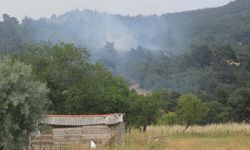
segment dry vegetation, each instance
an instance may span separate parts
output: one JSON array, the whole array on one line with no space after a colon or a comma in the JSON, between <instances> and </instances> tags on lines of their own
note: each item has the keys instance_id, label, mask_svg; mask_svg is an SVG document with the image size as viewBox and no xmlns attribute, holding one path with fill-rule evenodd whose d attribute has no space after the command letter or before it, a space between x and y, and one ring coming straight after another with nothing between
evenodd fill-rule
<instances>
[{"instance_id":1,"label":"dry vegetation","mask_svg":"<svg viewBox=\"0 0 250 150\"><path fill-rule=\"evenodd\" d=\"M102 150L155 150L236 150L250 150L250 124L237 124L233 123L231 124L224 124L204 126L194 126L183 132L184 126L178 126L180 125L172 126L154 126L150 127L146 133L141 133L137 131L133 131L125 136L124 143L118 146L109 148L107 147L97 149ZM76 150L89 149L87 145L83 146L71 146L63 147L60 149L67 150Z\"/></svg>"}]
</instances>

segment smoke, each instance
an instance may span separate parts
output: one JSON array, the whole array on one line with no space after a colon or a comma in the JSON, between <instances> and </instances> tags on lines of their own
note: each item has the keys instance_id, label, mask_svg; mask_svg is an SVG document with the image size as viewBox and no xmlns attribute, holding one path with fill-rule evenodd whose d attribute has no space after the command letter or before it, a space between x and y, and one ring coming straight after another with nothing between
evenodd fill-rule
<instances>
[{"instance_id":1,"label":"smoke","mask_svg":"<svg viewBox=\"0 0 250 150\"><path fill-rule=\"evenodd\" d=\"M137 16L133 17L127 16L111 15L109 14L86 10L82 11L75 10L60 16L53 15L50 19L44 18L37 20L33 20L31 28L36 31L36 35L34 35L32 40L37 41L49 40L57 42L60 41L73 43L77 45L83 45L87 47L92 50L100 49L104 46L106 42L115 42L115 48L119 51L127 51L140 45L154 50L161 49L166 46L162 43L166 43L165 38L168 34L167 32L169 29L167 21L163 17L153 16Z\"/></svg>"},{"instance_id":2,"label":"smoke","mask_svg":"<svg viewBox=\"0 0 250 150\"><path fill-rule=\"evenodd\" d=\"M60 16L53 15L51 18L42 18L38 20L27 19L23 21L22 25L26 27L30 33L26 33L36 42L45 41L49 40L53 42L69 42L79 46L85 46L91 52L91 62L95 63L99 62L111 71L115 75L123 76L128 81L136 81L139 85L145 89L150 89L160 87L178 88L177 81L173 80L169 81L164 78L169 74L165 75L161 72L162 68L154 69L158 66L168 67L167 72L175 72L176 68L165 66L161 63L170 58L174 54L180 50L181 45L186 45L181 32L183 27L182 25L189 20L187 16L183 19L182 15L174 14L159 16L127 16L113 15L86 10L82 11L75 10ZM148 66L149 63L152 66Z\"/></svg>"},{"instance_id":3,"label":"smoke","mask_svg":"<svg viewBox=\"0 0 250 150\"><path fill-rule=\"evenodd\" d=\"M115 48L119 50L127 50L131 48L136 47L138 44L138 40L133 37L133 33L131 33L131 29L130 29L126 26L120 22L120 20L113 16L112 17L104 18L102 19L104 35L105 35L105 40L114 42L116 47Z\"/></svg>"}]
</instances>

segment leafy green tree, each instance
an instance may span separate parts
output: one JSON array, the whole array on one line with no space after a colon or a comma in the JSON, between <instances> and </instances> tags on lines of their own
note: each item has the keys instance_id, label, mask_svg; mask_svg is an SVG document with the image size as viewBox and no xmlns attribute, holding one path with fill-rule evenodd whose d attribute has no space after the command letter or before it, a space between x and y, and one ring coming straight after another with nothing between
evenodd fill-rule
<instances>
[{"instance_id":1,"label":"leafy green tree","mask_svg":"<svg viewBox=\"0 0 250 150\"><path fill-rule=\"evenodd\" d=\"M223 105L225 104L220 103L217 101L211 101L207 103L206 104L206 105L209 110L205 118L207 118L201 122L208 123L224 123L232 121L231 115L231 111L232 111L231 107L227 106Z\"/></svg>"},{"instance_id":2,"label":"leafy green tree","mask_svg":"<svg viewBox=\"0 0 250 150\"><path fill-rule=\"evenodd\" d=\"M242 68L246 69L246 70L250 71L250 54L248 53L240 53L239 55L239 59L242 66Z\"/></svg>"},{"instance_id":3,"label":"leafy green tree","mask_svg":"<svg viewBox=\"0 0 250 150\"><path fill-rule=\"evenodd\" d=\"M168 112L172 112L176 111L176 110L178 103L178 99L181 95L180 93L176 92L170 92L165 94L167 95L163 98L165 98L165 111Z\"/></svg>"},{"instance_id":4,"label":"leafy green tree","mask_svg":"<svg viewBox=\"0 0 250 150\"><path fill-rule=\"evenodd\" d=\"M85 86L89 76L91 76L90 72L88 72L90 65L88 62L88 54L86 49L81 48L77 48L72 44L67 44L61 43L57 44L45 43L40 43L35 45L26 45L23 52L17 55L16 54L17 58L24 62L33 66L33 74L35 78L41 81L46 82L50 91L48 95L51 101L51 105L49 107L49 111L57 113L64 113L68 112L68 108L66 104L68 104L69 96L73 96L68 92L73 91L81 84L81 86Z\"/></svg>"},{"instance_id":5,"label":"leafy green tree","mask_svg":"<svg viewBox=\"0 0 250 150\"><path fill-rule=\"evenodd\" d=\"M129 96L128 100L129 106L126 112L126 126L128 131L129 131L133 128L139 129L141 130L142 123L143 117L142 112L137 110L141 110L141 105L143 97L142 95L138 95L138 93L134 90L132 90L129 94Z\"/></svg>"},{"instance_id":6,"label":"leafy green tree","mask_svg":"<svg viewBox=\"0 0 250 150\"><path fill-rule=\"evenodd\" d=\"M157 121L157 124L162 125L174 125L180 123L178 116L176 113L177 112L169 112L165 114Z\"/></svg>"},{"instance_id":7,"label":"leafy green tree","mask_svg":"<svg viewBox=\"0 0 250 150\"><path fill-rule=\"evenodd\" d=\"M34 69L34 76L40 80L48 83L48 88L50 89L49 96L51 103L49 110L50 112L64 114L84 114L103 113L126 112L127 104L127 100L129 95L129 91L127 83L122 78L113 76L109 71L98 64L91 64L89 61L89 52L85 49L76 47L72 44L60 43L56 44L46 43L39 43L41 44L27 46L24 52L16 56L20 59L28 64L32 65Z\"/></svg>"},{"instance_id":8,"label":"leafy green tree","mask_svg":"<svg viewBox=\"0 0 250 150\"><path fill-rule=\"evenodd\" d=\"M161 91L154 91L152 94L144 96L135 94L131 97L129 104L130 104L130 110L128 114L128 120L131 126L129 127L133 127L134 126L140 129L144 132L146 131L148 125L150 125L154 123L158 120L162 113L162 111L164 107L164 99ZM142 130L141 128L142 126Z\"/></svg>"},{"instance_id":9,"label":"leafy green tree","mask_svg":"<svg viewBox=\"0 0 250 150\"><path fill-rule=\"evenodd\" d=\"M234 84L236 81L236 75L234 75L238 72L234 72L234 66L230 66L232 65L228 64L228 61L238 62L238 59L235 51L231 46L227 45L225 46L217 46L213 51L214 57L212 66L213 72L213 76L215 76L218 81L218 82L226 84Z\"/></svg>"},{"instance_id":10,"label":"leafy green tree","mask_svg":"<svg viewBox=\"0 0 250 150\"><path fill-rule=\"evenodd\" d=\"M110 70L110 71L115 72L116 68L116 64L117 65L119 61L118 57L119 55L117 51L116 51L114 47L115 43L113 42L106 42L106 44L102 50L101 56L97 56L100 57L97 61ZM97 53L96 55L98 55Z\"/></svg>"},{"instance_id":11,"label":"leafy green tree","mask_svg":"<svg viewBox=\"0 0 250 150\"><path fill-rule=\"evenodd\" d=\"M232 60L237 61L238 59L235 51L232 46L228 45L224 45L226 46L220 46L214 49L213 54L214 52L214 61L218 63L221 62L226 62L228 60Z\"/></svg>"},{"instance_id":12,"label":"leafy green tree","mask_svg":"<svg viewBox=\"0 0 250 150\"><path fill-rule=\"evenodd\" d=\"M230 96L228 104L232 107L233 118L235 122L236 121L240 122L243 121L249 121L250 119L250 88L239 88Z\"/></svg>"},{"instance_id":13,"label":"leafy green tree","mask_svg":"<svg viewBox=\"0 0 250 150\"><path fill-rule=\"evenodd\" d=\"M128 108L128 98L130 94L127 83L123 79L119 77L115 77L108 71L102 67L94 66L91 71L92 76L88 77L81 77L85 80L88 79L88 82L82 82L80 79L75 85L68 93L65 93L68 99L66 103L67 108L68 112L73 113L79 114L88 113L92 114L95 113L113 113L122 112L126 113Z\"/></svg>"},{"instance_id":14,"label":"leafy green tree","mask_svg":"<svg viewBox=\"0 0 250 150\"><path fill-rule=\"evenodd\" d=\"M32 67L23 63L14 60L6 56L0 60L0 123L0 147L5 147L5 149L27 149L23 147L27 141L28 134L32 131L39 120L46 111L46 107L48 103L47 95L48 91L46 84L43 83L34 79L32 75Z\"/></svg>"},{"instance_id":15,"label":"leafy green tree","mask_svg":"<svg viewBox=\"0 0 250 150\"><path fill-rule=\"evenodd\" d=\"M23 36L22 31L20 27L17 19L6 14L3 14L3 20L4 21L0 22L0 55L5 55L15 51L20 50L21 45L23 42Z\"/></svg>"},{"instance_id":16,"label":"leafy green tree","mask_svg":"<svg viewBox=\"0 0 250 150\"><path fill-rule=\"evenodd\" d=\"M209 47L207 45L204 45L200 46L194 46L191 51L192 58L193 58L195 62L199 64L200 67L209 66L211 63L213 59L213 54Z\"/></svg>"},{"instance_id":17,"label":"leafy green tree","mask_svg":"<svg viewBox=\"0 0 250 150\"><path fill-rule=\"evenodd\" d=\"M227 103L229 99L231 92L231 87L228 85L220 85L217 87L216 88L214 92L214 96L216 100L217 101L224 105L227 105Z\"/></svg>"},{"instance_id":18,"label":"leafy green tree","mask_svg":"<svg viewBox=\"0 0 250 150\"><path fill-rule=\"evenodd\" d=\"M189 93L181 96L178 105L177 112L181 119L183 121L187 124L186 129L185 127L184 132L189 126L194 124L196 123L200 123L202 120L206 115L208 111L208 109L197 96L194 95Z\"/></svg>"}]
</instances>

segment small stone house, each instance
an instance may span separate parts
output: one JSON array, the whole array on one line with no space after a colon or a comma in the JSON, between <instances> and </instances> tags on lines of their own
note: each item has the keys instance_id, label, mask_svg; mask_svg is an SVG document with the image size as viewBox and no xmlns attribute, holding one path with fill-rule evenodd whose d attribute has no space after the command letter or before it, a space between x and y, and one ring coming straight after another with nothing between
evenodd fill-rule
<instances>
[{"instance_id":1,"label":"small stone house","mask_svg":"<svg viewBox=\"0 0 250 150\"><path fill-rule=\"evenodd\" d=\"M125 124L123 118L125 114L119 113L109 114L87 115L49 115L42 120L40 124L43 125L49 125L51 128L51 133L45 135L41 130L41 134L39 136L33 137L31 141L32 147L39 147L39 149L48 150L54 145L58 145L86 144L90 143L90 140L94 141L98 145L105 145L116 144L121 143L123 135L125 131Z\"/></svg>"}]
</instances>

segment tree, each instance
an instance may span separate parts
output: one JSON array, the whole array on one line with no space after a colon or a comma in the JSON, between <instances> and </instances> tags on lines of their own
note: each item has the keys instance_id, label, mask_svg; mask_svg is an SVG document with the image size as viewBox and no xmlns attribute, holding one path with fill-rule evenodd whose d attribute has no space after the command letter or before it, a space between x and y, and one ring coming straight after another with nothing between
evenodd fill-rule
<instances>
[{"instance_id":1,"label":"tree","mask_svg":"<svg viewBox=\"0 0 250 150\"><path fill-rule=\"evenodd\" d=\"M115 50L114 45L116 43L112 42L106 42L106 44L103 49L101 55L99 51L98 50L98 54L96 54L99 58L98 57L97 62L101 63L104 66L110 70L111 70L114 74L116 69L116 65L117 65L119 61L118 57L119 55L117 51ZM98 56L99 55L101 56Z\"/></svg>"},{"instance_id":2,"label":"tree","mask_svg":"<svg viewBox=\"0 0 250 150\"><path fill-rule=\"evenodd\" d=\"M77 84L76 82L74 87L70 88L71 90L66 93L65 92L67 100L65 104L67 107L67 113L82 114L86 113L90 114L97 113L112 113L123 112L123 113L127 112L128 107L128 99L130 92L127 84L122 78L113 76L109 71L105 69L101 66L93 66L91 72L92 75L88 77L82 77L82 80L88 80L88 82L82 82L80 79Z\"/></svg>"},{"instance_id":3,"label":"tree","mask_svg":"<svg viewBox=\"0 0 250 150\"><path fill-rule=\"evenodd\" d=\"M122 78L113 76L110 72L99 64L91 64L89 61L89 56L88 51L84 48L75 47L73 44L60 43L56 44L46 43L42 43L35 45L31 45L25 48L26 49L22 54L17 56L20 59L33 66L34 70L34 76L40 80L48 83L48 87L50 91L48 95L52 105L49 106L49 111L53 113L68 114L85 114L104 113L125 112L127 107L127 100L129 95L129 91L127 83Z\"/></svg>"},{"instance_id":4,"label":"tree","mask_svg":"<svg viewBox=\"0 0 250 150\"><path fill-rule=\"evenodd\" d=\"M89 56L87 50L83 48L77 48L72 44L63 44L65 43L53 44L49 43L40 43L33 45L26 45L23 52L15 56L22 61L33 66L33 74L35 78L41 81L46 82L48 87L50 91L48 95L51 102L49 109L50 112L59 113L64 113L68 112L67 108L69 108L66 104L68 100L72 100L68 98L74 94L70 94L70 92L73 92L80 84L82 88L85 84L87 87L88 77L92 75L88 71L91 66L88 62L88 58Z\"/></svg>"},{"instance_id":5,"label":"tree","mask_svg":"<svg viewBox=\"0 0 250 150\"><path fill-rule=\"evenodd\" d=\"M195 62L199 64L200 68L201 67L209 66L211 63L213 58L213 54L212 52L207 45L204 45L200 46L195 46L192 48L191 55Z\"/></svg>"},{"instance_id":6,"label":"tree","mask_svg":"<svg viewBox=\"0 0 250 150\"><path fill-rule=\"evenodd\" d=\"M158 90L160 91L155 91L149 95L144 96L142 95L137 95L135 92L134 95L131 97L130 102L130 110L128 113L128 120L132 128L133 125L134 126L141 129L144 133L146 130L148 125L150 125L156 122L159 118L164 107L164 99L162 93L162 91ZM142 130L141 128L142 126Z\"/></svg>"},{"instance_id":7,"label":"tree","mask_svg":"<svg viewBox=\"0 0 250 150\"><path fill-rule=\"evenodd\" d=\"M160 118L157 122L157 124L164 125L174 125L179 123L178 115L174 112L169 112L167 113Z\"/></svg>"},{"instance_id":8,"label":"tree","mask_svg":"<svg viewBox=\"0 0 250 150\"><path fill-rule=\"evenodd\" d=\"M234 72L234 67L227 63L230 61L238 62L238 59L236 54L234 50L231 46L227 45L228 46L218 47L213 50L214 56L212 67L214 76L215 76L219 83L220 82L226 84L231 84L231 85L235 83L237 79L235 75L238 72Z\"/></svg>"},{"instance_id":9,"label":"tree","mask_svg":"<svg viewBox=\"0 0 250 150\"><path fill-rule=\"evenodd\" d=\"M165 103L166 104L165 107L165 111L168 112L174 112L176 110L178 102L178 98L182 95L180 93L176 92L166 92Z\"/></svg>"},{"instance_id":10,"label":"tree","mask_svg":"<svg viewBox=\"0 0 250 150\"><path fill-rule=\"evenodd\" d=\"M27 141L27 137L29 133L33 130L36 124L42 116L46 111L46 106L48 102L47 96L48 90L45 83L42 83L34 79L32 75L32 67L23 63L11 59L10 57L6 56L0 60L0 123L0 147L4 146L7 149L22 149Z\"/></svg>"},{"instance_id":11,"label":"tree","mask_svg":"<svg viewBox=\"0 0 250 150\"><path fill-rule=\"evenodd\" d=\"M10 53L13 52L20 50L21 45L23 42L23 36L22 31L20 27L17 19L6 14L3 14L3 21L0 22L0 38L1 36L0 43L0 55L5 55Z\"/></svg>"},{"instance_id":12,"label":"tree","mask_svg":"<svg viewBox=\"0 0 250 150\"><path fill-rule=\"evenodd\" d=\"M233 60L237 62L238 60L235 50L229 45L224 45L226 46L222 46L215 48L214 53L214 61L218 63L222 62L226 62L228 60Z\"/></svg>"},{"instance_id":13,"label":"tree","mask_svg":"<svg viewBox=\"0 0 250 150\"><path fill-rule=\"evenodd\" d=\"M206 105L207 106L209 110L206 116L206 119L202 121L205 123L225 123L231 121L231 114L232 110L231 107L227 106L226 106L223 104L217 101L209 101L211 102L207 102Z\"/></svg>"},{"instance_id":14,"label":"tree","mask_svg":"<svg viewBox=\"0 0 250 150\"><path fill-rule=\"evenodd\" d=\"M229 85L225 85L222 84L218 85L218 87L216 87L214 92L214 96L216 100L217 101L222 104L224 105L228 105L227 104L231 91L231 87Z\"/></svg>"},{"instance_id":15,"label":"tree","mask_svg":"<svg viewBox=\"0 0 250 150\"><path fill-rule=\"evenodd\" d=\"M184 132L189 126L193 124L198 123L203 119L208 111L208 109L197 96L194 95L189 93L181 96L178 105L177 112L180 117L187 125L185 129L184 128Z\"/></svg>"},{"instance_id":16,"label":"tree","mask_svg":"<svg viewBox=\"0 0 250 150\"><path fill-rule=\"evenodd\" d=\"M250 121L250 88L239 88L230 96L228 104L232 107L233 118L235 122L236 121L240 122L243 121Z\"/></svg>"}]
</instances>

